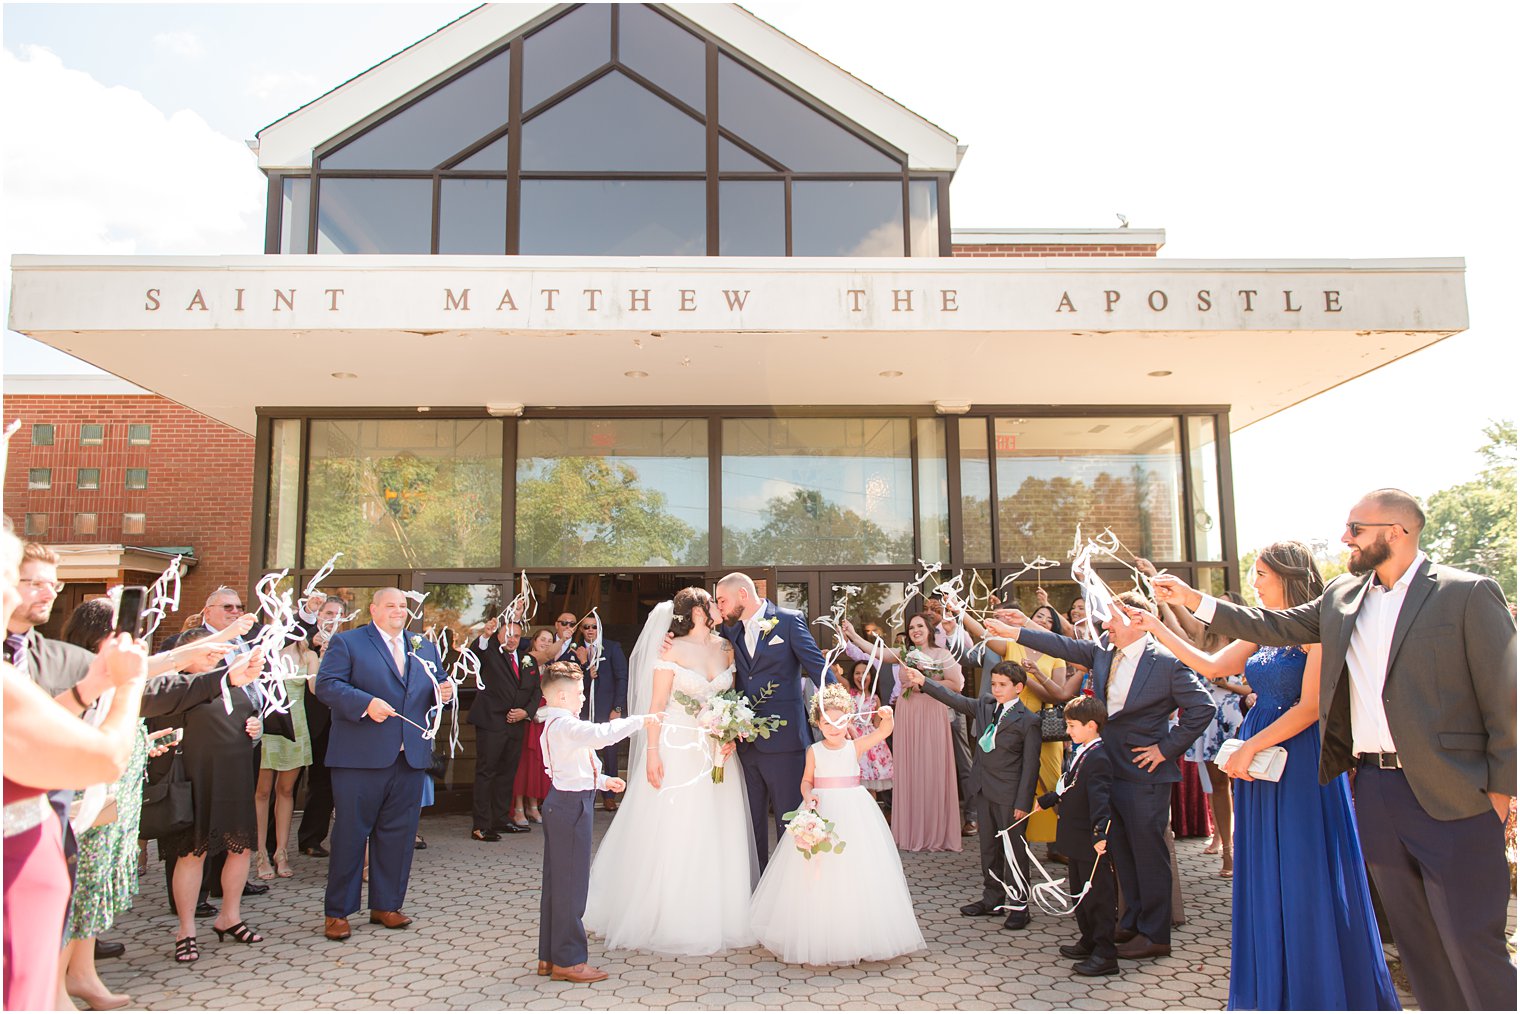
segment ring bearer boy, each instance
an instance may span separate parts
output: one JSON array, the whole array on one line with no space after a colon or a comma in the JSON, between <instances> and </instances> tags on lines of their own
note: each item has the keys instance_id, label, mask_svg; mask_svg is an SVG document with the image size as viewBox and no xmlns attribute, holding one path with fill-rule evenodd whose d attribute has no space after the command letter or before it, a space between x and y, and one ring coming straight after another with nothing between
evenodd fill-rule
<instances>
[{"instance_id":1,"label":"ring bearer boy","mask_svg":"<svg viewBox=\"0 0 1520 1014\"><path fill-rule=\"evenodd\" d=\"M1054 791L1041 796L1034 809L1060 808L1056 846L1068 859L1068 891L1075 897L1082 889L1079 879L1090 877L1092 886L1074 911L1081 937L1076 944L1060 946L1061 955L1078 960L1072 967L1076 975L1099 976L1117 974L1115 877L1112 864L1105 854L1111 813L1109 803L1113 771L1100 734L1107 720L1107 706L1093 697L1079 696L1065 707L1066 726L1076 748L1069 768Z\"/></svg>"},{"instance_id":2,"label":"ring bearer boy","mask_svg":"<svg viewBox=\"0 0 1520 1014\"><path fill-rule=\"evenodd\" d=\"M561 981L588 983L607 979L607 973L588 964L587 940L582 920L586 906L592 850L593 804L596 792L622 792L624 780L604 775L596 751L623 741L643 725L651 731L659 726L659 716L631 716L599 724L578 718L584 701L581 669L572 662L558 661L547 666L541 683L545 704L537 712L544 725L541 751L553 786L543 805L544 853L537 973Z\"/></svg>"},{"instance_id":3,"label":"ring bearer boy","mask_svg":"<svg viewBox=\"0 0 1520 1014\"><path fill-rule=\"evenodd\" d=\"M1024 670L1016 663L1005 661L992 668L986 693L976 700L959 694L907 667L903 670L907 684L973 720L973 760L967 783L967 793L976 795L983 882L982 898L960 909L965 916L995 915L1007 898L1003 884L1009 881L1006 857L997 832L1023 819L1032 809L1042 743L1039 718L1018 700L1025 680ZM1025 929L1030 920L1026 897L1024 908L1010 911L1003 924L1007 930ZM1028 852L1020 843L1013 849L1024 883L1028 883ZM1022 825L1009 833L1023 837Z\"/></svg>"}]
</instances>

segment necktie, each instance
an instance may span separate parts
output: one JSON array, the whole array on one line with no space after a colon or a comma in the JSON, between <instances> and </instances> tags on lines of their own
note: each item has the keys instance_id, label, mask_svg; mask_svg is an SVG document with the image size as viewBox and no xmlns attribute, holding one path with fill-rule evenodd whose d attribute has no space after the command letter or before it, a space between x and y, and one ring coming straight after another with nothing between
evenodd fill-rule
<instances>
[{"instance_id":1,"label":"necktie","mask_svg":"<svg viewBox=\"0 0 1520 1014\"><path fill-rule=\"evenodd\" d=\"M387 638L391 648L392 655L396 665L398 674L404 681L406 669L404 652L402 646L401 635L397 634L394 638Z\"/></svg>"},{"instance_id":2,"label":"necktie","mask_svg":"<svg viewBox=\"0 0 1520 1014\"><path fill-rule=\"evenodd\" d=\"M753 656L757 648L759 631L758 620L758 615L750 621L746 622L745 627L746 644L749 655Z\"/></svg>"},{"instance_id":3,"label":"necktie","mask_svg":"<svg viewBox=\"0 0 1520 1014\"><path fill-rule=\"evenodd\" d=\"M8 633L4 640L4 648L6 659L19 671L23 673L27 672L27 655L25 649L25 633Z\"/></svg>"},{"instance_id":4,"label":"necktie","mask_svg":"<svg viewBox=\"0 0 1520 1014\"><path fill-rule=\"evenodd\" d=\"M979 739L979 746L985 752L991 752L994 748L998 727L1004 706L1000 703L995 709L993 719Z\"/></svg>"}]
</instances>

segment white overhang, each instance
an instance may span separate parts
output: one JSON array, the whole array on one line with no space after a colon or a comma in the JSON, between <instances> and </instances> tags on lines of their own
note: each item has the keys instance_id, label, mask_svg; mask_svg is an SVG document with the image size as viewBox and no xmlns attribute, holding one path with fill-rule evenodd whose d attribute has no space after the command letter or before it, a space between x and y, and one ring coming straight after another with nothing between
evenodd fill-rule
<instances>
[{"instance_id":1,"label":"white overhang","mask_svg":"<svg viewBox=\"0 0 1520 1014\"><path fill-rule=\"evenodd\" d=\"M257 132L258 166L266 172L310 170L314 148L411 95L550 14L562 5L537 3L483 5ZM956 138L735 4L681 3L663 5L736 51L742 53L849 120L905 153L911 170L955 172L958 162Z\"/></svg>"},{"instance_id":2,"label":"white overhang","mask_svg":"<svg viewBox=\"0 0 1520 1014\"><path fill-rule=\"evenodd\" d=\"M1110 229L954 228L951 233L952 245L1020 245L1033 246L1070 245L1093 246L1135 246L1158 247L1165 245L1165 229L1132 229L1127 227Z\"/></svg>"},{"instance_id":3,"label":"white overhang","mask_svg":"<svg viewBox=\"0 0 1520 1014\"><path fill-rule=\"evenodd\" d=\"M605 258L406 256L76 257L15 256L10 327L132 382L251 433L258 408L402 407L406 410L515 404L537 407L772 405L1230 405L1236 429L1467 328L1463 260L1171 260L1148 257L1047 259Z\"/></svg>"},{"instance_id":4,"label":"white overhang","mask_svg":"<svg viewBox=\"0 0 1520 1014\"><path fill-rule=\"evenodd\" d=\"M50 544L50 548L60 555L58 571L60 577L67 581L113 581L119 579L123 571L146 573L161 573L177 556L180 560L179 573L182 578L197 562L194 556L161 549L129 546L121 544Z\"/></svg>"}]
</instances>

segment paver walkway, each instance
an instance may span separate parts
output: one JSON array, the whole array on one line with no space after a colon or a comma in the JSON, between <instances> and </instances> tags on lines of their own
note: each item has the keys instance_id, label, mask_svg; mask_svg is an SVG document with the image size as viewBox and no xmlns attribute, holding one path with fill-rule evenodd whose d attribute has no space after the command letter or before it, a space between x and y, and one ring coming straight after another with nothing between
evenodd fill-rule
<instances>
[{"instance_id":1,"label":"paver walkway","mask_svg":"<svg viewBox=\"0 0 1520 1014\"><path fill-rule=\"evenodd\" d=\"M151 864L136 906L107 936L128 944L125 958L101 963L101 972L112 989L131 993L137 1005L155 1009L709 1009L861 1009L1224 1008L1228 987L1230 882L1217 877L1218 859L1202 855L1202 839L1179 841L1178 854L1185 885L1187 922L1173 934L1173 957L1122 964L1122 976L1094 980L1073 976L1056 948L1075 939L1074 920L1040 913L1025 932L1006 932L993 920L962 917L957 908L978 893L975 839L963 853L904 853L905 867L929 950L920 956L828 970L784 965L759 948L709 958L679 960L641 953L605 953L593 939L592 962L612 973L609 981L589 986L555 983L534 974L542 830L489 844L471 841L467 815L424 818L422 829L430 848L416 853L406 912L417 920L410 931L389 931L356 918L351 940L330 943L320 935L326 860L294 856L295 878L273 881L269 894L244 900L243 915L268 939L258 946L218 943L207 919L199 922L200 962L187 967L171 963L175 927L164 900L161 863ZM599 834L611 818L598 811Z\"/></svg>"}]
</instances>

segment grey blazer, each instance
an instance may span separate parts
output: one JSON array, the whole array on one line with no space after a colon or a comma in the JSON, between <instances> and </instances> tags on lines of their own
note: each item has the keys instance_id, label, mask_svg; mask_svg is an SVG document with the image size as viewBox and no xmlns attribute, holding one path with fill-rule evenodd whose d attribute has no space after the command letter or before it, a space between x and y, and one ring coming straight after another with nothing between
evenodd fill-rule
<instances>
[{"instance_id":1,"label":"grey blazer","mask_svg":"<svg viewBox=\"0 0 1520 1014\"><path fill-rule=\"evenodd\" d=\"M1498 585L1493 580L1425 560L1413 576L1392 635L1383 699L1386 716L1412 791L1424 810L1439 821L1472 817L1491 808L1488 791L1513 796L1516 790L1516 629ZM1294 609L1271 611L1218 602L1212 627L1223 634L1264 645L1321 644L1320 721L1320 780L1327 782L1353 766L1350 707L1350 679L1346 658L1358 611L1374 577L1345 575L1333 580L1318 599Z\"/></svg>"},{"instance_id":2,"label":"grey blazer","mask_svg":"<svg viewBox=\"0 0 1520 1014\"><path fill-rule=\"evenodd\" d=\"M25 634L25 648L27 656L28 674L49 696L56 697L77 684L86 676L95 656L88 650L67 642L45 638L34 629Z\"/></svg>"}]
</instances>

